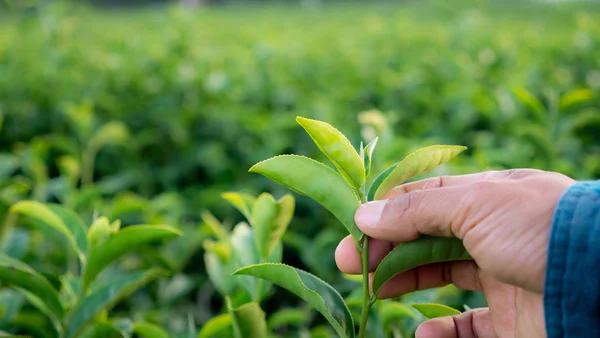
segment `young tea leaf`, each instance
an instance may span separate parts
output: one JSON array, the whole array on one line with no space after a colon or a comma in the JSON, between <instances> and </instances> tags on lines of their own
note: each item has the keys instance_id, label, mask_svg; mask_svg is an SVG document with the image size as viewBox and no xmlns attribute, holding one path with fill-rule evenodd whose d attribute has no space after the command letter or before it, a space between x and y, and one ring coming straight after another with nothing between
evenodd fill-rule
<instances>
[{"instance_id":1,"label":"young tea leaf","mask_svg":"<svg viewBox=\"0 0 600 338\"><path fill-rule=\"evenodd\" d=\"M365 175L367 178L370 174L373 154L376 146L377 144L378 139L376 136L363 150L362 148L362 153L361 157L363 160L363 162L365 170Z\"/></svg>"},{"instance_id":2,"label":"young tea leaf","mask_svg":"<svg viewBox=\"0 0 600 338\"><path fill-rule=\"evenodd\" d=\"M289 224L292 220L295 208L295 200L293 196L289 194L287 194L277 201L277 203L279 210L278 214L275 220L274 220L270 235L267 255L271 255L277 246L280 243L283 236L286 231Z\"/></svg>"},{"instance_id":3,"label":"young tea leaf","mask_svg":"<svg viewBox=\"0 0 600 338\"><path fill-rule=\"evenodd\" d=\"M176 236L180 235L180 231L174 228L163 225L139 225L127 227L111 237L105 242L92 250L83 277L83 283L82 287L85 291L90 284L103 269L124 255L137 249L142 246L154 241L161 240L171 239Z\"/></svg>"},{"instance_id":4,"label":"young tea leaf","mask_svg":"<svg viewBox=\"0 0 600 338\"><path fill-rule=\"evenodd\" d=\"M55 318L62 318L64 311L59 299L57 290L52 286L46 278L34 271L31 267L20 261L0 253L0 281L4 284L26 290L40 299L48 310L52 313Z\"/></svg>"},{"instance_id":5,"label":"young tea leaf","mask_svg":"<svg viewBox=\"0 0 600 338\"><path fill-rule=\"evenodd\" d=\"M302 195L308 196L329 210L346 228L358 244L362 234L354 222L354 214L360 203L354 191L338 173L323 164L309 158L295 155L282 155L265 160L254 165L249 171L261 174L281 184Z\"/></svg>"},{"instance_id":6,"label":"young tea leaf","mask_svg":"<svg viewBox=\"0 0 600 338\"><path fill-rule=\"evenodd\" d=\"M389 174L381 183L374 194L374 199L379 199L393 188L411 178L445 163L466 149L464 146L436 145L419 149L405 157Z\"/></svg>"},{"instance_id":7,"label":"young tea leaf","mask_svg":"<svg viewBox=\"0 0 600 338\"><path fill-rule=\"evenodd\" d=\"M346 180L353 186L358 189L362 187L365 181L365 170L360 156L347 138L339 131L331 125L324 122L301 117L297 117L296 121L303 127L319 148L328 158L334 165Z\"/></svg>"},{"instance_id":8,"label":"young tea leaf","mask_svg":"<svg viewBox=\"0 0 600 338\"><path fill-rule=\"evenodd\" d=\"M264 312L260 307L258 303L252 302L233 309L229 308L233 321L234 334L237 338L254 337L267 337L268 335L267 326Z\"/></svg>"},{"instance_id":9,"label":"young tea leaf","mask_svg":"<svg viewBox=\"0 0 600 338\"><path fill-rule=\"evenodd\" d=\"M253 207L255 202L256 202L256 198L248 194L242 193L229 192L221 194L221 197L229 202L245 216L247 220L250 220Z\"/></svg>"},{"instance_id":10,"label":"young tea leaf","mask_svg":"<svg viewBox=\"0 0 600 338\"><path fill-rule=\"evenodd\" d=\"M93 248L105 242L110 236L111 232L109 222L106 217L100 217L93 222L88 231L87 236L91 246Z\"/></svg>"},{"instance_id":11,"label":"young tea leaf","mask_svg":"<svg viewBox=\"0 0 600 338\"><path fill-rule=\"evenodd\" d=\"M413 241L400 244L389 253L381 262L378 266L374 274L372 282L373 297L377 296L381 287L395 276L402 272L427 264L439 262L465 260L473 260L464 247L461 240L454 238L422 236Z\"/></svg>"},{"instance_id":12,"label":"young tea leaf","mask_svg":"<svg viewBox=\"0 0 600 338\"><path fill-rule=\"evenodd\" d=\"M233 331L233 320L231 314L222 314L211 319L203 326L199 333L198 338L231 338L234 336Z\"/></svg>"},{"instance_id":13,"label":"young tea leaf","mask_svg":"<svg viewBox=\"0 0 600 338\"><path fill-rule=\"evenodd\" d=\"M279 213L279 206L271 195L267 193L262 193L257 199L252 210L250 221L254 234L255 245L261 258L267 258L270 246L270 240L273 224Z\"/></svg>"},{"instance_id":14,"label":"young tea leaf","mask_svg":"<svg viewBox=\"0 0 600 338\"><path fill-rule=\"evenodd\" d=\"M267 263L254 265L242 268L234 273L236 275L250 275L267 280L295 294L310 304L325 317L334 328L340 337L354 338L354 326L351 314L343 299L337 291L331 286L317 277L305 271L289 266L282 264L271 264Z\"/></svg>"},{"instance_id":15,"label":"young tea leaf","mask_svg":"<svg viewBox=\"0 0 600 338\"><path fill-rule=\"evenodd\" d=\"M420 304L412 304L412 307L418 311L424 316L428 319L447 316L452 316L457 315L462 313L460 311L450 307L442 304L428 303L424 303Z\"/></svg>"},{"instance_id":16,"label":"young tea leaf","mask_svg":"<svg viewBox=\"0 0 600 338\"><path fill-rule=\"evenodd\" d=\"M64 235L78 254L81 262L85 262L85 251L87 248L87 240L85 227L79 217L70 211L58 205L47 205L34 201L22 201L10 207L12 212L19 213L41 222Z\"/></svg>"},{"instance_id":17,"label":"young tea leaf","mask_svg":"<svg viewBox=\"0 0 600 338\"><path fill-rule=\"evenodd\" d=\"M391 174L394 169L398 166L399 162L392 165L378 175L371 185L368 191L367 195L367 199L368 201L372 201L375 199L375 195L382 182Z\"/></svg>"},{"instance_id":18,"label":"young tea leaf","mask_svg":"<svg viewBox=\"0 0 600 338\"><path fill-rule=\"evenodd\" d=\"M106 310L131 293L143 285L166 273L161 270L153 269L147 271L131 273L112 278L104 284L97 287L89 294L80 300L76 306L70 312L68 318L66 318L66 338L76 337L86 326L90 324L99 313Z\"/></svg>"},{"instance_id":19,"label":"young tea leaf","mask_svg":"<svg viewBox=\"0 0 600 338\"><path fill-rule=\"evenodd\" d=\"M133 332L139 336L145 338L168 338L170 337L168 333L158 326L150 323L141 322L134 324L133 328Z\"/></svg>"}]
</instances>

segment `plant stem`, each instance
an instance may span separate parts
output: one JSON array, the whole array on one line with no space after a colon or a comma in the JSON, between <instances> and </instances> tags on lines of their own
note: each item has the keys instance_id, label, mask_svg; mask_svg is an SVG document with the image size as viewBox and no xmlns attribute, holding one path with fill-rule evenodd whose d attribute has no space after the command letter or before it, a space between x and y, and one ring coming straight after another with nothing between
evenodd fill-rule
<instances>
[{"instance_id":1,"label":"plant stem","mask_svg":"<svg viewBox=\"0 0 600 338\"><path fill-rule=\"evenodd\" d=\"M358 248L361 255L362 269L362 274L363 280L362 284L363 288L363 301L360 325L359 328L358 338L364 338L366 334L367 325L369 313L370 308L373 303L370 298L369 281L369 269L368 265L369 259L369 237L363 234L362 241L362 246ZM358 193L363 204L367 202L366 195L364 191L358 190Z\"/></svg>"},{"instance_id":2,"label":"plant stem","mask_svg":"<svg viewBox=\"0 0 600 338\"><path fill-rule=\"evenodd\" d=\"M371 306L369 284L368 257L368 248L369 238L365 235L363 239L361 254L362 264L363 286L363 303L362 307L361 320L359 330L358 338L363 338L365 337L368 318L370 307Z\"/></svg>"}]
</instances>

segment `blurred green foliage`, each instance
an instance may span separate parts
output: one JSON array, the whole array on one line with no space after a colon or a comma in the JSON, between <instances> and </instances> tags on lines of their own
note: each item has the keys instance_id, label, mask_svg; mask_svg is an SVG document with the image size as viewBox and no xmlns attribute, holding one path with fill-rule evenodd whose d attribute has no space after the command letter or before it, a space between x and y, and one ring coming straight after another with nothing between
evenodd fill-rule
<instances>
[{"instance_id":1,"label":"blurred green foliage","mask_svg":"<svg viewBox=\"0 0 600 338\"><path fill-rule=\"evenodd\" d=\"M173 272L130 296L112 310L111 316L155 323L175 334L185 335L221 312L225 305L205 275L202 244L211 234L201 211L210 210L229 227L243 218L219 197L224 191L271 192L278 198L287 190L246 170L253 164L276 154L298 153L325 161L293 121L296 114L327 121L349 136L354 145L380 136L375 168L378 172L416 148L433 144L462 144L470 147L466 154L432 174L459 174L492 169L527 167L561 171L578 179L600 178L600 24L600 8L592 3L558 4L429 1L386 4L229 6L193 9L176 6L122 11L102 11L57 4L12 13L0 11L0 215L3 219L2 251L25 262L50 278L68 271L69 258L61 241L48 240L45 235L16 220L7 211L12 204L25 199L58 203L76 211L88 224L103 215L111 222L120 219L124 227L134 224L170 224L182 230L185 235L157 249L128 256L114 270L125 271L158 265ZM306 198L297 196L296 214L284 239L283 262L310 270L348 295L357 285L338 274L332 255L345 230L331 215ZM325 322L305 315L286 326L275 310L304 306L282 290L273 289L277 293L262 304L270 322L282 336L293 335L308 322L316 328ZM15 294L0 292L0 303L12 305L0 311L0 330L12 329L33 335L34 309ZM482 305L480 295L447 288L408 295L404 300L435 301L458 307Z\"/></svg>"}]
</instances>

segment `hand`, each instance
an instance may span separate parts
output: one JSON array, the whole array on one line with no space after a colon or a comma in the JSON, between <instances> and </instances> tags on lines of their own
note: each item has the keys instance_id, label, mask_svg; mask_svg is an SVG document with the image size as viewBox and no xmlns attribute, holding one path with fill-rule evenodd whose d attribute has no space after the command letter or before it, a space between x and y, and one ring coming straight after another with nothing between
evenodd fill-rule
<instances>
[{"instance_id":1,"label":"hand","mask_svg":"<svg viewBox=\"0 0 600 338\"><path fill-rule=\"evenodd\" d=\"M575 181L561 174L530 169L485 172L471 175L438 177L401 185L392 190L382 200L365 203L356 211L355 219L358 227L371 238L369 244L369 270L373 271L386 254L398 243L411 241L422 235L458 237L475 260L429 264L402 273L391 280L380 290L379 298L396 297L412 291L444 286L451 283L462 289L484 291L490 308L474 309L457 316L437 318L425 322L417 329L416 338L477 337L544 337L543 289L546 267L547 249L554 210L563 192ZM339 243L335 255L340 271L353 274L361 274L361 259L350 235Z\"/></svg>"}]
</instances>

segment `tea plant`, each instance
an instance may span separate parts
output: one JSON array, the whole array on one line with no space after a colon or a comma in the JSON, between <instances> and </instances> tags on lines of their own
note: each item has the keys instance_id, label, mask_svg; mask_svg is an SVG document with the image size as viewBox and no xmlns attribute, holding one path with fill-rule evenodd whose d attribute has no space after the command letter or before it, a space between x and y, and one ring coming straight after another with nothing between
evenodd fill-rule
<instances>
[{"instance_id":1,"label":"tea plant","mask_svg":"<svg viewBox=\"0 0 600 338\"><path fill-rule=\"evenodd\" d=\"M204 257L207 272L214 285L225 300L227 313L214 318L204 325L199 335L200 338L217 336L222 337L267 337L267 324L264 313L259 304L268 293L272 285L261 280L247 277L237 278L231 275L235 270L251 264L268 263L280 263L282 259L282 246L281 239L293 216L295 205L294 197L288 194L276 201L271 194L264 193L256 198L248 194L231 192L223 194L223 198L227 200L245 216L248 222L237 223L231 232L225 231L225 226L209 213L203 215L204 222L211 228L215 240L205 240L204 245L205 252Z\"/></svg>"},{"instance_id":2,"label":"tea plant","mask_svg":"<svg viewBox=\"0 0 600 338\"><path fill-rule=\"evenodd\" d=\"M436 238L424 236L411 242L399 245L384 258L373 276L372 292L369 291L368 250L368 239L358 228L354 222L354 213L361 203L381 198L394 187L413 177L448 161L463 151L466 147L437 145L419 149L379 174L367 190L366 181L370 174L373 155L377 142L376 138L366 146L361 145L358 153L344 135L328 123L299 117L297 121L307 132L318 147L336 168L337 172L325 165L312 159L296 155L284 155L265 160L252 167L249 171L261 174L283 185L300 194L308 196L329 210L346 228L353 238L362 260L362 284L363 292L362 313L359 326L358 337L365 338L370 308L375 302L380 288L397 274L415 267L435 262L471 259L459 240L447 238ZM343 298L333 287L310 273L287 265L276 263L262 263L244 267L236 271L234 275L250 275L269 281L290 291L305 300L325 317L340 337L355 337L354 320ZM430 316L440 313L447 313L444 307L432 305L422 312ZM252 215L265 212L265 218L271 217L268 210L258 211L252 210ZM256 243L264 248L266 243Z\"/></svg>"},{"instance_id":3,"label":"tea plant","mask_svg":"<svg viewBox=\"0 0 600 338\"><path fill-rule=\"evenodd\" d=\"M111 307L138 288L159 277L166 275L167 271L155 268L139 271L120 273L112 272L110 278L99 278L102 272L122 257L150 243L172 239L181 233L176 229L165 225L138 225L121 228L119 219L111 223L106 217L97 218L88 228L77 214L59 205L53 204L44 204L34 201L21 201L11 207L10 222L16 222L16 215L23 215L27 224L40 230L46 238L55 239L64 244L68 253L76 259L77 264L68 264L65 273L59 276L46 276L21 260L6 253L0 254L0 282L16 291L45 317L51 324L52 330L44 330L44 320L37 328L35 333L41 337L73 338L78 337L128 337L135 333L147 338L159 338L168 337L167 333L152 323L112 321L107 317ZM9 233L14 224L6 224L4 231Z\"/></svg>"}]
</instances>

